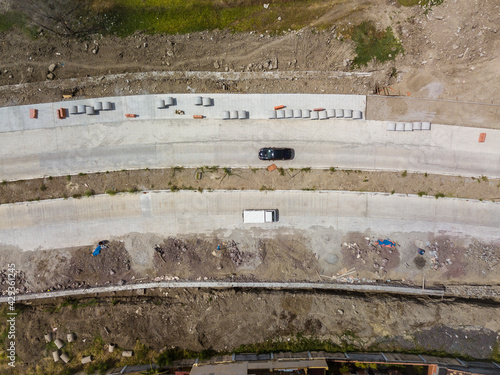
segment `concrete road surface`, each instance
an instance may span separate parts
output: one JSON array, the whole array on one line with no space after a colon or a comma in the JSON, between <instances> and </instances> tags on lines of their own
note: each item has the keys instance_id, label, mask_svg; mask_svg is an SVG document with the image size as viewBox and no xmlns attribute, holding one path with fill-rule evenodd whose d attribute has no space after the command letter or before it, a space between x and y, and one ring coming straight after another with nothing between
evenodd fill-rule
<instances>
[{"instance_id":1,"label":"concrete road surface","mask_svg":"<svg viewBox=\"0 0 500 375\"><path fill-rule=\"evenodd\" d=\"M294 148L296 157L293 161L279 162L279 166L299 168L303 167L324 168L334 167L348 169L424 172L450 175L500 177L500 130L488 130L485 144L477 141L482 129L476 128L432 125L432 131L388 132L385 122L332 119L317 121L299 119L277 120L176 120L162 119L112 122L78 126L69 126L2 133L0 139L0 180L26 179L40 177L125 169L162 168L175 166L196 167L207 165L217 165L227 167L265 167L270 163L258 160L258 148L269 146L285 146Z\"/></svg>"},{"instance_id":2,"label":"concrete road surface","mask_svg":"<svg viewBox=\"0 0 500 375\"><path fill-rule=\"evenodd\" d=\"M303 229L313 233L316 228L329 228L333 231L350 232L362 232L368 230L381 235L393 233L417 232L454 235L466 237L478 237L485 241L496 240L500 237L500 203L455 199L437 199L430 197L331 191L276 191L270 192L248 191L221 191L200 193L192 191L170 192L163 191L112 196L105 195L78 199L63 199L13 204L0 205L0 249L14 247L23 251L91 245L102 239L108 239L134 232L159 234L163 236L172 236L192 233L207 234L223 228L220 234L229 235L235 229L260 229L262 235L277 230ZM244 224L242 220L242 210L261 208L279 208L279 222L263 224Z\"/></svg>"}]
</instances>

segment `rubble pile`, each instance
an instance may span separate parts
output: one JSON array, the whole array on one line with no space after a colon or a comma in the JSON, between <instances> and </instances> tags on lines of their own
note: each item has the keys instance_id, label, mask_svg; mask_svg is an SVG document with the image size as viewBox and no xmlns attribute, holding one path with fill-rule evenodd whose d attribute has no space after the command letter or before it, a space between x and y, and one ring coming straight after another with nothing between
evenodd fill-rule
<instances>
[{"instance_id":1,"label":"rubble pile","mask_svg":"<svg viewBox=\"0 0 500 375\"><path fill-rule=\"evenodd\" d=\"M484 244L477 242L473 242L475 243L470 244L465 253L465 256L470 257L479 257L482 261L486 263L487 266L490 270L497 266L499 262L499 255L498 249L493 246Z\"/></svg>"}]
</instances>

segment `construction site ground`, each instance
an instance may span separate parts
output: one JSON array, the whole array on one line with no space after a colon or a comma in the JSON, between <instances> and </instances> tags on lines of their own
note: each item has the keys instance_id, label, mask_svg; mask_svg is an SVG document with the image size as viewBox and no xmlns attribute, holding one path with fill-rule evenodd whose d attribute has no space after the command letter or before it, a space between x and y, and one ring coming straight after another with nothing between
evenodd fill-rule
<instances>
[{"instance_id":1,"label":"construction site ground","mask_svg":"<svg viewBox=\"0 0 500 375\"><path fill-rule=\"evenodd\" d=\"M369 97L367 113L372 119L415 120L427 119L450 124L498 127L500 75L499 5L492 1L446 1L425 15L420 7L407 8L379 0L353 2L352 8L330 13L333 28L319 31L312 28L275 35L260 33L237 34L221 31L172 36L136 34L126 38L96 36L88 40L67 40L46 36L32 40L16 30L1 35L0 106L59 101L64 93L83 98L117 95L187 92L264 93L298 92L356 94L372 94L380 85L411 99ZM210 348L229 351L241 345L271 340L286 340L298 333L352 346L359 350L434 350L480 358L498 358L499 342L498 304L490 294L485 301L479 289L470 291L471 300L414 298L383 295L231 290L158 290L139 296L133 293L71 303L56 300L25 304L17 320L18 373L61 373L65 365L52 363L51 346L44 343L43 335L49 331L63 339L68 332L75 332L79 340L68 349L77 363L85 353L104 358L104 348L94 342L115 342L121 348L134 348L138 341L155 350L176 346L198 350ZM382 233L344 233L340 256L320 261L310 249L310 243L321 243L327 249L330 233L303 233L291 230L269 238L250 237L244 232L175 238L132 234L112 241L100 256L92 257L90 246L19 253L14 249L2 249L1 264L16 263L20 293L173 278L224 280L326 281L325 277L346 274L343 281L389 279L421 286L424 273L426 283L438 285L496 285L499 280L499 243L484 243L479 239L450 238L434 234L423 243L426 253L419 256L414 239L400 239L409 246L392 249L371 246ZM135 171L4 183L0 191L1 203L68 196L110 190L175 188L234 189L286 188L376 191L435 194L489 200L500 198L498 181L453 177L338 171L275 171L270 185L267 170L239 171L225 177L222 169L197 181L192 170ZM371 64L355 71L366 74L351 75L350 63L355 55L353 42L342 37L343 30L369 17L381 28L391 25L406 52L386 64ZM140 264L133 261L145 251L152 255L150 263ZM427 99L483 103L478 105L437 101L426 107ZM170 78L155 79L154 71L173 71ZM55 63L54 80L46 80L49 65ZM251 72L245 79L227 77L238 72ZM2 373L12 373L3 358ZM92 45L99 45L99 53L92 53ZM190 76L189 71L206 72Z\"/></svg>"}]
</instances>

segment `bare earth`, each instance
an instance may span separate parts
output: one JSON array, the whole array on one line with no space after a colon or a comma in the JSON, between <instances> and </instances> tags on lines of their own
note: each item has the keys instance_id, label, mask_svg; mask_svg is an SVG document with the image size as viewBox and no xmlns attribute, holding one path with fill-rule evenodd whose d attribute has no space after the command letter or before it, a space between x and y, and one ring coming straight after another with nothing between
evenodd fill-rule
<instances>
[{"instance_id":1,"label":"bare earth","mask_svg":"<svg viewBox=\"0 0 500 375\"><path fill-rule=\"evenodd\" d=\"M431 120L438 123L500 128L500 5L494 1L449 0L425 15L421 8L405 8L384 0L354 0L334 8L322 18L333 22L330 29L318 31L308 28L275 36L264 33L233 34L223 30L175 36L138 34L124 39L96 36L84 42L43 36L31 41L17 32L4 33L0 46L0 106L57 101L70 92L75 98L172 92L276 93L284 92L373 94L377 87L390 86L389 93L406 97L369 96L367 117L382 120ZM99 336L124 348L133 348L137 339L156 350L176 345L197 350L212 348L228 351L242 344L291 337L297 332L355 346L361 350L383 348L441 350L483 358L494 355L499 346L498 303L491 300L479 302L336 294L285 293L264 291L156 291L139 298L133 295L111 296L95 305L73 309L70 305L54 311L62 300L26 306L18 318L17 344L20 365L40 366L38 373L60 373L64 367L60 363L51 371L51 354L44 342L43 334L57 327L56 337L64 338L66 332L77 332L78 341L71 349L73 359L89 353L92 340ZM17 263L20 293L173 278L234 280L319 281L355 267L356 271L340 281L350 282L394 280L420 286L424 273L428 283L452 287L461 284L498 285L500 243L486 244L479 239L447 238L431 234L423 244L425 255L417 255L414 237L394 235L398 246L391 251L374 245L380 233L344 233L337 258L318 255L310 248L328 249L332 234L326 231L312 234L293 231L270 237L238 232L178 238L133 234L113 241L99 257L92 257L90 247L21 253L6 249L0 253L1 264ZM500 199L498 181L453 177L331 171L275 171L270 183L266 171L236 171L226 177L221 169L196 181L193 170L138 171L7 183L0 187L0 201L5 202L81 194L90 189L97 193L107 190L189 188L281 189L292 184L297 189L327 189L436 194L490 200ZM368 18L375 21L379 29L391 25L405 48L405 54L386 64L372 64L351 74L350 63L354 57L354 44L341 36L346 28ZM57 64L52 81L46 78L51 63ZM470 297L485 298L479 289L471 289ZM498 300L496 292L485 297ZM28 373L27 366L21 366L20 373ZM4 374L11 370L3 365Z\"/></svg>"}]
</instances>

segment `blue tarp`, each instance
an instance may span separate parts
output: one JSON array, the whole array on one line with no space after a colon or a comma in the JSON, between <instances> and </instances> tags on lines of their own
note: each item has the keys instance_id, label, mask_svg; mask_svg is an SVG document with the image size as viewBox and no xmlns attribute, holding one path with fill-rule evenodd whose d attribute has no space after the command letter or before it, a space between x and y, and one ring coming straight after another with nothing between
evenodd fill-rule
<instances>
[{"instance_id":1,"label":"blue tarp","mask_svg":"<svg viewBox=\"0 0 500 375\"><path fill-rule=\"evenodd\" d=\"M96 256L100 254L101 250L101 246L99 246L101 245L97 246L95 250L93 251L92 256Z\"/></svg>"},{"instance_id":2,"label":"blue tarp","mask_svg":"<svg viewBox=\"0 0 500 375\"><path fill-rule=\"evenodd\" d=\"M382 240L379 239L378 242L378 244L384 247L395 247L396 245L395 243L390 241L391 240L386 239L382 241Z\"/></svg>"}]
</instances>

